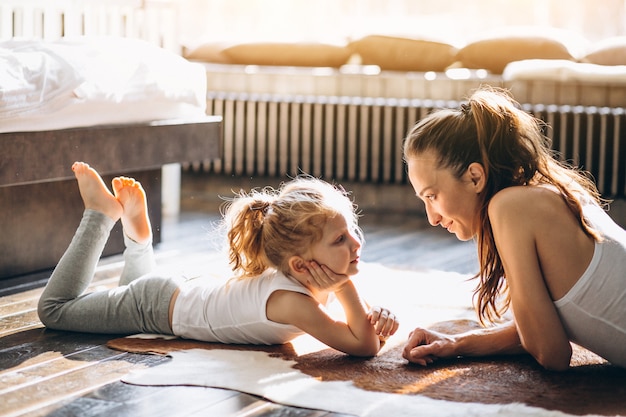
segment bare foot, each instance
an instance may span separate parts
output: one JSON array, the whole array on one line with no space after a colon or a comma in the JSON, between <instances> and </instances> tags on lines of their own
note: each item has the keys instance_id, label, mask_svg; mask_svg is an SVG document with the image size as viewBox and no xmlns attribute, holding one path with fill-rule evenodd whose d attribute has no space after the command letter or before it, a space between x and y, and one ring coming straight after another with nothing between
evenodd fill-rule
<instances>
[{"instance_id":1,"label":"bare foot","mask_svg":"<svg viewBox=\"0 0 626 417\"><path fill-rule=\"evenodd\" d=\"M78 182L79 190L86 209L92 209L102 213L116 221L123 215L123 208L118 200L109 190L98 173L86 163L80 162L76 162L72 165L72 169Z\"/></svg>"},{"instance_id":2,"label":"bare foot","mask_svg":"<svg viewBox=\"0 0 626 417\"><path fill-rule=\"evenodd\" d=\"M152 232L148 212L145 192L140 183L132 178L124 177L115 177L112 182L113 189L115 196L123 208L123 212L121 220L125 234L133 240L139 243L145 243L152 237Z\"/></svg>"}]
</instances>

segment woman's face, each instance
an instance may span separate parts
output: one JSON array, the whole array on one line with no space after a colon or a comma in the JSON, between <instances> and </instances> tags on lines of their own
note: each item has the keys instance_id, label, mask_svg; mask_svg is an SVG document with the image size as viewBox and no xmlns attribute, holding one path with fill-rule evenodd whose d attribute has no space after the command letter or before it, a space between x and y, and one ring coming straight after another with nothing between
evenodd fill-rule
<instances>
[{"instance_id":1,"label":"woman's face","mask_svg":"<svg viewBox=\"0 0 626 417\"><path fill-rule=\"evenodd\" d=\"M407 162L409 179L417 195L424 203L429 222L432 226L440 225L456 235L458 239L464 241L472 239L478 231L478 226L476 221L479 205L479 194L483 187L484 177L484 172L481 165L476 163L472 164L460 179L456 178L450 169L441 169L437 167L438 159L433 151L427 151L419 155L409 158Z\"/></svg>"}]
</instances>

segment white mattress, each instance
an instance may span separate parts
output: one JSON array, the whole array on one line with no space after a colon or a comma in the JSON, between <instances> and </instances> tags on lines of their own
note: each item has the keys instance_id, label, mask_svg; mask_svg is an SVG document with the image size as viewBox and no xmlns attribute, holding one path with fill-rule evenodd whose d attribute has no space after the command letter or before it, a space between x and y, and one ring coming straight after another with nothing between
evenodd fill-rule
<instances>
[{"instance_id":1,"label":"white mattress","mask_svg":"<svg viewBox=\"0 0 626 417\"><path fill-rule=\"evenodd\" d=\"M626 65L620 65L609 66L587 63L576 62L564 60L528 59L509 63L505 68L503 75L504 81L513 81L518 80L568 82L574 82L592 84L601 84L613 86L621 86L626 85Z\"/></svg>"},{"instance_id":2,"label":"white mattress","mask_svg":"<svg viewBox=\"0 0 626 417\"><path fill-rule=\"evenodd\" d=\"M206 108L206 71L202 65L190 62L173 53L142 40L112 37L82 37L57 41L27 40L13 40L0 42L0 132L38 131L109 124L117 124L179 118L196 118L204 115Z\"/></svg>"}]
</instances>

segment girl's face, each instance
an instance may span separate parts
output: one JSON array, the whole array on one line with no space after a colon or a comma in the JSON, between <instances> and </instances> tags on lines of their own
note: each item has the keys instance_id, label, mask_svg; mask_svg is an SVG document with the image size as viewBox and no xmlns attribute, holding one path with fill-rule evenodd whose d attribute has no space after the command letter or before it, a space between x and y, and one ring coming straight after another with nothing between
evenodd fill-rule
<instances>
[{"instance_id":1,"label":"girl's face","mask_svg":"<svg viewBox=\"0 0 626 417\"><path fill-rule=\"evenodd\" d=\"M432 226L440 225L456 235L458 239L464 241L472 239L478 231L478 226L476 220L480 202L479 195L483 188L484 172L481 165L477 163L471 164L465 174L459 180L455 177L450 169L441 169L437 167L437 158L435 152L428 151L407 160L409 179L417 196L424 202L429 222Z\"/></svg>"},{"instance_id":2,"label":"girl's face","mask_svg":"<svg viewBox=\"0 0 626 417\"><path fill-rule=\"evenodd\" d=\"M336 215L335 217L328 219L324 227L322 237L319 241L312 245L308 255L320 265L325 265L337 274L352 276L358 273L358 265L361 246L360 241L353 231L349 229L345 218L341 215Z\"/></svg>"}]
</instances>

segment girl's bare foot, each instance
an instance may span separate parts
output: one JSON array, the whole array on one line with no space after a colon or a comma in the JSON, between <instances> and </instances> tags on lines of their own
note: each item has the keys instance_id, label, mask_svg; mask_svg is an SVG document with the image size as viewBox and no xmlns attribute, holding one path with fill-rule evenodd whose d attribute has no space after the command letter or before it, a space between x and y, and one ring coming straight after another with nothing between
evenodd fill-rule
<instances>
[{"instance_id":1,"label":"girl's bare foot","mask_svg":"<svg viewBox=\"0 0 626 417\"><path fill-rule=\"evenodd\" d=\"M79 190L86 209L92 209L102 213L116 221L123 215L123 208L118 200L109 190L98 173L86 163L82 162L76 162L72 165L72 169L78 182Z\"/></svg>"},{"instance_id":2,"label":"girl's bare foot","mask_svg":"<svg viewBox=\"0 0 626 417\"><path fill-rule=\"evenodd\" d=\"M145 243L151 239L152 233L148 212L145 192L140 183L132 178L124 177L115 177L112 182L113 189L115 196L123 208L123 212L121 216L121 220L125 234L133 240L139 243Z\"/></svg>"}]
</instances>

